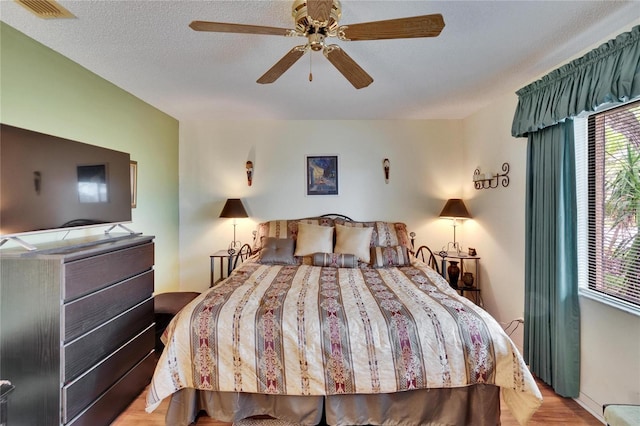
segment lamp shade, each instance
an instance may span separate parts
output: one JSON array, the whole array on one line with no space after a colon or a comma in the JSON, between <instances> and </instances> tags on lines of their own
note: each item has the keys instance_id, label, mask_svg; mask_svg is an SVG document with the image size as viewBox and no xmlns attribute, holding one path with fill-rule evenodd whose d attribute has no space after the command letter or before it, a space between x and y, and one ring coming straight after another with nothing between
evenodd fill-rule
<instances>
[{"instance_id":1,"label":"lamp shade","mask_svg":"<svg viewBox=\"0 0 640 426\"><path fill-rule=\"evenodd\" d=\"M446 203L439 216L445 218L472 218L464 203L461 199L449 199Z\"/></svg>"},{"instance_id":2,"label":"lamp shade","mask_svg":"<svg viewBox=\"0 0 640 426\"><path fill-rule=\"evenodd\" d=\"M221 212L219 217L224 218L244 218L249 217L240 199L227 199L227 200Z\"/></svg>"}]
</instances>

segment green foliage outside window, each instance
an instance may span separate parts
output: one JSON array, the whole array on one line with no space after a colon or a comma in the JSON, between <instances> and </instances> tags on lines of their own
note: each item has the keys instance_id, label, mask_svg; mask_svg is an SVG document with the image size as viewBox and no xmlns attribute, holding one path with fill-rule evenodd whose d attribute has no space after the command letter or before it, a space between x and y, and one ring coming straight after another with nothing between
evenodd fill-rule
<instances>
[{"instance_id":1,"label":"green foliage outside window","mask_svg":"<svg viewBox=\"0 0 640 426\"><path fill-rule=\"evenodd\" d=\"M604 171L603 175L604 191L603 250L605 291L635 304L640 304L640 104L636 103L624 108L618 109L606 115L604 122Z\"/></svg>"}]
</instances>

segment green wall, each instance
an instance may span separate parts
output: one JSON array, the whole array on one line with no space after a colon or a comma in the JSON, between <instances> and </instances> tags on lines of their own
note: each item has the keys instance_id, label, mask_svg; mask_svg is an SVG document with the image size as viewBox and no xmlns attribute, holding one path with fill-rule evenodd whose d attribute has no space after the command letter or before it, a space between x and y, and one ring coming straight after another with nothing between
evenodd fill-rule
<instances>
[{"instance_id":1,"label":"green wall","mask_svg":"<svg viewBox=\"0 0 640 426\"><path fill-rule=\"evenodd\" d=\"M0 21L0 122L87 143L106 147L130 153L131 159L138 162L138 191L137 208L133 209L133 220L130 226L134 231L156 236L156 292L178 290L178 235L179 213L178 184L178 157L179 125L178 121L54 51L33 40L6 24ZM61 238L61 233L49 233L25 238L28 242L49 241ZM71 233L102 232L102 229L90 231L75 230Z\"/></svg>"}]
</instances>

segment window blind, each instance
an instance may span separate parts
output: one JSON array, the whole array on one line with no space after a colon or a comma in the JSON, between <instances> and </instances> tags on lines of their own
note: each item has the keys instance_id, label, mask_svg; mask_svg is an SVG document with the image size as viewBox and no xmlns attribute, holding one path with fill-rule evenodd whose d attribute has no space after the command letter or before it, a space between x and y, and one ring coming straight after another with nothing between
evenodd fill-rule
<instances>
[{"instance_id":1,"label":"window blind","mask_svg":"<svg viewBox=\"0 0 640 426\"><path fill-rule=\"evenodd\" d=\"M587 230L588 288L635 305L640 305L640 106L640 102L633 102L620 107L591 115L588 119L587 130L588 139L587 148Z\"/></svg>"}]
</instances>

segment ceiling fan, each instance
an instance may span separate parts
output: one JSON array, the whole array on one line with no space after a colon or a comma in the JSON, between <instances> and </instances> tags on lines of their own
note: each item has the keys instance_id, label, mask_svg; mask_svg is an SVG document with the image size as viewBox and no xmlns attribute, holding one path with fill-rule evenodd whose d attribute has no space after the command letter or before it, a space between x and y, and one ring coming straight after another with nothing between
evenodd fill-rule
<instances>
[{"instance_id":1,"label":"ceiling fan","mask_svg":"<svg viewBox=\"0 0 640 426\"><path fill-rule=\"evenodd\" d=\"M341 15L341 5L339 0L295 0L291 11L295 22L295 28L291 29L254 25L200 21L193 21L189 26L196 31L289 36L307 37L307 43L293 48L271 68L256 81L261 84L273 83L308 51L322 51L324 55L356 89L364 88L373 82L373 78L366 72L337 44L325 44L326 37L336 37L343 41L375 40L428 37L437 37L445 26L442 14L435 14L339 26Z\"/></svg>"}]
</instances>

